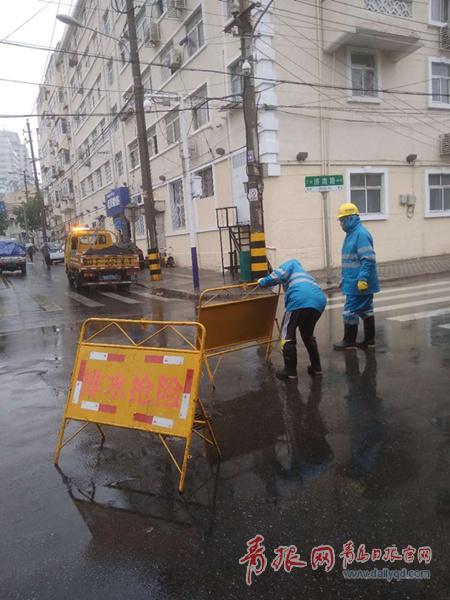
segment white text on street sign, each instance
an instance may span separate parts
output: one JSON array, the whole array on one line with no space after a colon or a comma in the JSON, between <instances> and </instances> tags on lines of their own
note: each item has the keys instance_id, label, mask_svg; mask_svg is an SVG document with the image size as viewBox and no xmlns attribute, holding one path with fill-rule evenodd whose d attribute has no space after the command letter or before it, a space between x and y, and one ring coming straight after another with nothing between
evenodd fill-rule
<instances>
[{"instance_id":1,"label":"white text on street sign","mask_svg":"<svg viewBox=\"0 0 450 600\"><path fill-rule=\"evenodd\" d=\"M305 176L305 191L310 192L319 192L340 190L343 189L343 175L322 175L318 176Z\"/></svg>"}]
</instances>

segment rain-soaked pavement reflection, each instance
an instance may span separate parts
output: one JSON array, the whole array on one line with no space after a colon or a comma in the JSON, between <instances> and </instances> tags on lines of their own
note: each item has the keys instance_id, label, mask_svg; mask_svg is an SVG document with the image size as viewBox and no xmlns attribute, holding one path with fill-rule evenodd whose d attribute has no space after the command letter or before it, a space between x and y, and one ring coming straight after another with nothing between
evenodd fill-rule
<instances>
[{"instance_id":1,"label":"rain-soaked pavement reflection","mask_svg":"<svg viewBox=\"0 0 450 600\"><path fill-rule=\"evenodd\" d=\"M301 354L299 385L277 382L273 371L282 359L275 351L270 365L263 364L263 351L251 349L225 357L218 371L215 391L204 376L201 389L224 457L218 464L214 451L195 438L184 495L177 493L178 473L156 437L140 432L105 427L106 439L91 425L62 451L59 469L53 466L52 457L66 396L80 320L87 314L78 309L51 325L8 332L0 336L0 371L1 381L0 426L2 458L0 597L5 599L225 598L445 598L449 591L447 556L450 507L450 417L449 400L450 330L438 327L441 322L404 324L378 319L378 352L332 353L328 346L340 334L340 319L330 310L317 333L323 354L324 378L311 380L305 373L306 361ZM392 581L344 579L340 554L349 540L368 549L432 547L432 564L369 562L369 567L431 569L431 580ZM248 589L245 583L245 566L238 563L255 534L263 535L268 565ZM276 546L294 544L308 567L276 572L270 566ZM192 317L193 305L160 303L140 311L159 319ZM336 564L332 572L310 566L311 549L327 544L336 550ZM136 314L133 307L124 309L123 316ZM62 302L55 290L55 302Z\"/></svg>"}]
</instances>

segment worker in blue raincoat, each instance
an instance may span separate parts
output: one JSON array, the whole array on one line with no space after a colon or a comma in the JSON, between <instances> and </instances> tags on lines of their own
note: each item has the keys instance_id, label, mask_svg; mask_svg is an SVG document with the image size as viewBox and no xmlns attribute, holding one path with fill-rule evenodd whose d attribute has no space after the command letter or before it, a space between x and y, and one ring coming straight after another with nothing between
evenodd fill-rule
<instances>
[{"instance_id":1,"label":"worker in blue raincoat","mask_svg":"<svg viewBox=\"0 0 450 600\"><path fill-rule=\"evenodd\" d=\"M375 346L375 323L373 303L373 295L380 290L373 241L371 234L361 223L357 206L351 203L344 203L339 207L338 218L342 228L346 234L342 249L342 291L346 296L343 315L344 325L344 337L342 341L334 344L334 350L362 348L370 348ZM359 318L363 319L364 329L364 340L358 345L356 341L358 329Z\"/></svg>"},{"instance_id":2,"label":"worker in blue raincoat","mask_svg":"<svg viewBox=\"0 0 450 600\"><path fill-rule=\"evenodd\" d=\"M270 275L258 280L259 286L264 287L282 284L285 292L285 314L283 319L281 336L284 362L284 369L276 372L277 379L288 381L297 381L297 364L296 331L298 329L309 356L310 364L307 370L311 376L317 376L322 374L320 357L314 331L316 325L325 308L327 299L324 293L313 277L308 273L296 259L291 259L274 269Z\"/></svg>"}]
</instances>

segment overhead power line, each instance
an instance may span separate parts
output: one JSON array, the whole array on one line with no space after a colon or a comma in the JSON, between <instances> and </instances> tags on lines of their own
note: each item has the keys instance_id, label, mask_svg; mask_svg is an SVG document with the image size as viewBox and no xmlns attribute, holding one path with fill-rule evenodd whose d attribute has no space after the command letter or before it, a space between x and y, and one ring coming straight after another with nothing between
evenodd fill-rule
<instances>
[{"instance_id":1,"label":"overhead power line","mask_svg":"<svg viewBox=\"0 0 450 600\"><path fill-rule=\"evenodd\" d=\"M294 85L305 87L347 91L358 90L358 88L313 82L273 78L249 75L254 80L268 83ZM122 62L120 58L114 58L110 56L97 55L78 52L74 50L66 50L38 45L9 41L0 42L1 43L13 46L30 49L37 50L58 52L75 56L84 57L88 56L92 58L110 61L112 60ZM429 92L403 90L401 91L384 88L378 88L373 90L374 92L386 94L431 97L433 94ZM229 75L229 71L211 68L195 68L182 66L180 70L184 71L210 73L222 75ZM141 65L163 67L168 67L163 63L141 61ZM129 60L127 64L132 64Z\"/></svg>"}]
</instances>

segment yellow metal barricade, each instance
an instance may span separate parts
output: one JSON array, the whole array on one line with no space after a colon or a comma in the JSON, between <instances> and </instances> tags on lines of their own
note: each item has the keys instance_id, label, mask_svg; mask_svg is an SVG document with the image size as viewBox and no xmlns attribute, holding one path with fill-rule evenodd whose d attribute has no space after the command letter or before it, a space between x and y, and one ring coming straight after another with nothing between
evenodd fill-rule
<instances>
[{"instance_id":1,"label":"yellow metal barricade","mask_svg":"<svg viewBox=\"0 0 450 600\"><path fill-rule=\"evenodd\" d=\"M61 448L90 423L95 424L104 438L102 424L156 433L180 474L179 491L183 490L189 456L189 451L193 432L215 447L220 457L220 452L209 420L199 396L199 382L205 339L204 325L195 322L157 321L93 318L84 322L81 329L73 372L63 420L60 428L54 462L58 464ZM168 444L168 437L184 438L185 442L182 460L178 461ZM71 420L85 423L75 434L64 440L66 425ZM166 347L169 337L174 341L171 347Z\"/></svg>"},{"instance_id":2,"label":"yellow metal barricade","mask_svg":"<svg viewBox=\"0 0 450 600\"><path fill-rule=\"evenodd\" d=\"M266 362L269 358L272 342L279 341L279 337L273 338L274 325L279 330L276 314L280 292L274 293L266 289L262 289L255 283L245 283L243 284L206 289L200 294L197 320L206 328L206 337L204 353L204 362L210 380L212 384L222 356L227 353L254 346L267 345L266 352ZM214 369L212 371L208 358L219 357Z\"/></svg>"}]
</instances>

